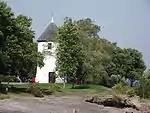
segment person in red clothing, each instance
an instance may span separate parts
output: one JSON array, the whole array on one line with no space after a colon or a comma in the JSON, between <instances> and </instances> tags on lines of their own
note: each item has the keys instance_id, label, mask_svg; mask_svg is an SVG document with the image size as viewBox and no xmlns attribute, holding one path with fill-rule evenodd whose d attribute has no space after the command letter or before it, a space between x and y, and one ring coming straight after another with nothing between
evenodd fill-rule
<instances>
[{"instance_id":1,"label":"person in red clothing","mask_svg":"<svg viewBox=\"0 0 150 113\"><path fill-rule=\"evenodd\" d=\"M32 77L32 82L35 82L35 77Z\"/></svg>"},{"instance_id":2,"label":"person in red clothing","mask_svg":"<svg viewBox=\"0 0 150 113\"><path fill-rule=\"evenodd\" d=\"M81 80L80 79L76 79L76 84L81 84Z\"/></svg>"}]
</instances>

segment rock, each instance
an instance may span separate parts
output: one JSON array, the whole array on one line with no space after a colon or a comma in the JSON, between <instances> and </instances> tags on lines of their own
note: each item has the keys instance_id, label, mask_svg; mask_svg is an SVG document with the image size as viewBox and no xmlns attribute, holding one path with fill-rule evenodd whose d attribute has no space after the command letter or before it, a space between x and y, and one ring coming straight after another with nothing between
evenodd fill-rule
<instances>
[{"instance_id":1,"label":"rock","mask_svg":"<svg viewBox=\"0 0 150 113\"><path fill-rule=\"evenodd\" d=\"M80 110L78 109L73 108L73 113L79 113Z\"/></svg>"},{"instance_id":2,"label":"rock","mask_svg":"<svg viewBox=\"0 0 150 113\"><path fill-rule=\"evenodd\" d=\"M127 107L132 108L138 110L139 110L141 106L140 105L140 101L139 103L138 97L132 97L132 98L127 96L121 95L120 96L114 95L106 95L108 96L100 95L94 95L94 96L90 98L85 100L86 102L95 103L99 105L110 106L110 107L125 108Z\"/></svg>"},{"instance_id":3,"label":"rock","mask_svg":"<svg viewBox=\"0 0 150 113\"><path fill-rule=\"evenodd\" d=\"M130 108L127 108L123 109L124 113L142 113L134 109Z\"/></svg>"}]
</instances>

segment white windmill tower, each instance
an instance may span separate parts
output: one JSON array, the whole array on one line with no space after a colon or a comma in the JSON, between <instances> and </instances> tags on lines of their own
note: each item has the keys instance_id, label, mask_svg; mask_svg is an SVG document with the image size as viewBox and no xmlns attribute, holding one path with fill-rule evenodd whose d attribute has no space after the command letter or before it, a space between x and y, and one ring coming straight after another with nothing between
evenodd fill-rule
<instances>
[{"instance_id":1,"label":"white windmill tower","mask_svg":"<svg viewBox=\"0 0 150 113\"><path fill-rule=\"evenodd\" d=\"M55 53L57 45L57 44L51 40L55 33L57 29L57 25L54 22L53 15L50 23L43 33L42 34L38 39L37 41L38 43L38 51L44 54L45 57L44 60L45 65L41 68L38 66L37 67L36 78L36 82L43 83L47 83L51 82L52 79L54 75L56 66L56 51Z\"/></svg>"}]
</instances>

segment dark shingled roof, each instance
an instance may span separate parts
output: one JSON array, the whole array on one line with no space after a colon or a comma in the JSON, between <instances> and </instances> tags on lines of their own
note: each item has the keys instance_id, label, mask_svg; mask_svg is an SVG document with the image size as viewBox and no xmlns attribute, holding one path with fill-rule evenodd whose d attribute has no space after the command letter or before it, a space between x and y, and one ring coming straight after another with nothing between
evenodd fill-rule
<instances>
[{"instance_id":1,"label":"dark shingled roof","mask_svg":"<svg viewBox=\"0 0 150 113\"><path fill-rule=\"evenodd\" d=\"M37 42L46 42L50 41L50 40L53 36L55 33L57 29L57 25L53 22L53 17L52 20L48 27L46 29L38 39Z\"/></svg>"}]
</instances>

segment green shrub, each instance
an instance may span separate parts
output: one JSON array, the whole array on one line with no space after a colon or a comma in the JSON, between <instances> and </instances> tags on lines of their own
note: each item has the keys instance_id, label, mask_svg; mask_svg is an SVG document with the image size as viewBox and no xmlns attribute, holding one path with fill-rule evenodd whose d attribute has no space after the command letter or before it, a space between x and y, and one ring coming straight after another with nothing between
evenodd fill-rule
<instances>
[{"instance_id":1,"label":"green shrub","mask_svg":"<svg viewBox=\"0 0 150 113\"><path fill-rule=\"evenodd\" d=\"M122 83L118 83L120 84L116 84L116 85L112 87L113 90L119 93L125 93L127 89Z\"/></svg>"},{"instance_id":2,"label":"green shrub","mask_svg":"<svg viewBox=\"0 0 150 113\"><path fill-rule=\"evenodd\" d=\"M19 79L15 76L8 76L0 75L0 82L19 82Z\"/></svg>"},{"instance_id":3,"label":"green shrub","mask_svg":"<svg viewBox=\"0 0 150 113\"><path fill-rule=\"evenodd\" d=\"M138 95L139 96L142 98L150 98L150 79L143 78L142 80L141 78L140 85L136 87L132 87L126 86L122 84L121 83L114 86L113 88L115 92L123 94L126 94L130 96Z\"/></svg>"},{"instance_id":4,"label":"green shrub","mask_svg":"<svg viewBox=\"0 0 150 113\"><path fill-rule=\"evenodd\" d=\"M150 79L141 79L140 84L136 89L136 91L137 95L143 98L150 98Z\"/></svg>"},{"instance_id":5,"label":"green shrub","mask_svg":"<svg viewBox=\"0 0 150 113\"><path fill-rule=\"evenodd\" d=\"M60 92L61 87L57 84L52 84L52 86L51 84L49 88L52 93L53 94L57 92Z\"/></svg>"},{"instance_id":6,"label":"green shrub","mask_svg":"<svg viewBox=\"0 0 150 113\"><path fill-rule=\"evenodd\" d=\"M57 92L58 92L62 91L60 89L61 87L57 84L50 84L48 88L42 87L43 86L38 83L29 83L28 87L27 88L27 92L31 94L36 97L44 97L44 95L49 95L53 94Z\"/></svg>"},{"instance_id":7,"label":"green shrub","mask_svg":"<svg viewBox=\"0 0 150 113\"><path fill-rule=\"evenodd\" d=\"M126 93L128 96L132 97L136 95L136 87L128 87Z\"/></svg>"},{"instance_id":8,"label":"green shrub","mask_svg":"<svg viewBox=\"0 0 150 113\"><path fill-rule=\"evenodd\" d=\"M113 86L121 81L121 76L119 75L111 75L113 76L109 77L108 81L107 85L108 83L108 87L113 87Z\"/></svg>"},{"instance_id":9,"label":"green shrub","mask_svg":"<svg viewBox=\"0 0 150 113\"><path fill-rule=\"evenodd\" d=\"M133 96L136 94L136 87L131 87L127 86L122 83L118 83L120 84L116 84L113 88L114 91L118 93L125 94L126 94L132 97Z\"/></svg>"},{"instance_id":10,"label":"green shrub","mask_svg":"<svg viewBox=\"0 0 150 113\"><path fill-rule=\"evenodd\" d=\"M0 94L0 100L9 99L10 97L8 95L4 94Z\"/></svg>"},{"instance_id":11,"label":"green shrub","mask_svg":"<svg viewBox=\"0 0 150 113\"><path fill-rule=\"evenodd\" d=\"M42 89L43 94L46 95L52 95L52 92L50 88L46 89Z\"/></svg>"},{"instance_id":12,"label":"green shrub","mask_svg":"<svg viewBox=\"0 0 150 113\"><path fill-rule=\"evenodd\" d=\"M0 93L7 94L7 90L6 89L10 87L6 84L1 84L0 82Z\"/></svg>"},{"instance_id":13,"label":"green shrub","mask_svg":"<svg viewBox=\"0 0 150 113\"><path fill-rule=\"evenodd\" d=\"M39 84L40 83L29 83L27 90L27 92L28 92L34 96L37 97L44 97L43 92Z\"/></svg>"}]
</instances>

